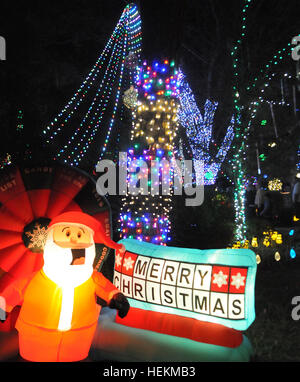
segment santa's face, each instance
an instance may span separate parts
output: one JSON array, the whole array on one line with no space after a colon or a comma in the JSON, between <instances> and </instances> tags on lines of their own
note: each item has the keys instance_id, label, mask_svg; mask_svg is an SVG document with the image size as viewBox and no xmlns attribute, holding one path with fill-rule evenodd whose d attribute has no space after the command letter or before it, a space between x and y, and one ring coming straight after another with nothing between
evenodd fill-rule
<instances>
[{"instance_id":1,"label":"santa's face","mask_svg":"<svg viewBox=\"0 0 300 382\"><path fill-rule=\"evenodd\" d=\"M70 265L80 265L85 263L86 253L86 248L91 247L94 243L93 236L93 232L87 227L81 225L67 224L58 224L53 227L53 243L61 248L68 249L72 254L72 260Z\"/></svg>"},{"instance_id":2,"label":"santa's face","mask_svg":"<svg viewBox=\"0 0 300 382\"><path fill-rule=\"evenodd\" d=\"M94 244L92 231L88 228L84 226L79 225L65 224L60 224L53 227L53 242L58 246L65 249L68 248L72 255L72 260L70 265L80 265L85 264L86 258L86 249L90 247Z\"/></svg>"},{"instance_id":3,"label":"santa's face","mask_svg":"<svg viewBox=\"0 0 300 382\"><path fill-rule=\"evenodd\" d=\"M48 234L44 250L44 271L52 280L56 281L60 284L67 282L68 279L73 278L77 280L85 280L85 274L87 278L93 270L93 264L95 257L95 246L93 238L93 231L88 227L78 224L71 224L65 223L63 224L58 224L50 228Z\"/></svg>"}]
</instances>

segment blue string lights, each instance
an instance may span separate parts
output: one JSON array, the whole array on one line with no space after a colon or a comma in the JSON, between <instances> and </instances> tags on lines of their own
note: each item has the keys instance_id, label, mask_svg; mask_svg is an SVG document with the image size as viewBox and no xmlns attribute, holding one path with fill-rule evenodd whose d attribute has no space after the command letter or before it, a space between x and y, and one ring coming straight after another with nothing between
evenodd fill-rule
<instances>
[{"instance_id":1,"label":"blue string lights","mask_svg":"<svg viewBox=\"0 0 300 382\"><path fill-rule=\"evenodd\" d=\"M120 97L124 84L125 63L128 56L135 57L139 63L141 50L141 22L139 13L136 5L130 3L125 8L110 38L95 64L81 85L61 111L44 130L43 134L48 144L56 144L57 140L65 142L55 155L54 159L76 166L87 156L91 145L95 143L99 131L103 126L105 116L109 116L108 128L100 136L101 141L97 142L99 149L99 158L96 158L95 163L106 152L115 123L117 111L120 105ZM130 77L134 72L134 67L128 70ZM79 115L83 115L80 124L76 119ZM68 134L65 133L68 128Z\"/></svg>"},{"instance_id":2,"label":"blue string lights","mask_svg":"<svg viewBox=\"0 0 300 382\"><path fill-rule=\"evenodd\" d=\"M223 141L215 157L211 154L212 133L214 117L218 103L207 100L204 107L204 114L203 117L198 107L191 89L186 80L182 72L180 72L179 79L179 93L178 97L179 101L178 119L185 130L193 156L196 179L196 183L203 179L202 174L204 170L204 185L211 185L215 184L219 172L222 164L230 148L234 135L234 129L235 119L232 117ZM196 165L197 161L203 163L204 169Z\"/></svg>"}]
</instances>

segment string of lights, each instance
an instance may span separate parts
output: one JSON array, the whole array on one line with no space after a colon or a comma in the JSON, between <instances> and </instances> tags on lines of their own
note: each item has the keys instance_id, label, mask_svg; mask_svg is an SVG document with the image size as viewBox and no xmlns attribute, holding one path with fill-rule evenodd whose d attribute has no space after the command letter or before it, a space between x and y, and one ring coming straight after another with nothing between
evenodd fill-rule
<instances>
[{"instance_id":1,"label":"string of lights","mask_svg":"<svg viewBox=\"0 0 300 382\"><path fill-rule=\"evenodd\" d=\"M135 57L139 62L141 49L141 22L139 13L136 5L130 3L125 8L110 38L95 64L79 88L60 112L45 129L43 133L48 144L65 141L53 158L72 165L79 165L80 161L87 156L90 146L97 140L100 159L106 151L116 119L116 114L119 107L120 95L124 86L124 78L126 58L130 55ZM99 135L99 129L108 126L103 134ZM79 115L83 115L80 124L78 120ZM132 68L128 70L129 76L132 75ZM99 158L94 158L96 163ZM68 134L65 133L68 128ZM109 122L107 126L107 118Z\"/></svg>"},{"instance_id":2,"label":"string of lights","mask_svg":"<svg viewBox=\"0 0 300 382\"><path fill-rule=\"evenodd\" d=\"M241 103L240 95L241 89L240 91L241 83L239 70L240 56L240 51L242 43L246 35L247 17L247 13L251 0L245 0L242 10L242 18L240 38L235 43L231 52L233 63L233 84L234 106L236 122L235 127L235 134L233 144L234 155L233 156L233 173L235 185L234 194L235 220L235 230L234 234L235 240L243 242L246 238L245 204L245 180L246 182L244 171L245 151L245 140L242 139L242 128L241 117L243 105Z\"/></svg>"},{"instance_id":3,"label":"string of lights","mask_svg":"<svg viewBox=\"0 0 300 382\"><path fill-rule=\"evenodd\" d=\"M80 132L79 141L73 149L67 159L63 161L78 165L78 160L80 160L81 155L86 152L88 147L90 143L94 138L105 111L111 95L113 89L109 85L109 81L114 81L116 77L117 73L117 56L114 60L115 49L119 46L116 44L112 52L108 65L96 94L88 110L88 111L70 139L65 146L61 149L57 155L57 157L61 157L63 152L67 149L69 151L70 145ZM93 117L86 129L82 134L81 130L93 110L94 106L96 107L95 114L99 117L95 125L92 130L90 130L92 125L94 124L95 117ZM101 96L101 91L104 83L104 93L108 95L104 100ZM115 70L110 70L112 65L115 67ZM80 150L79 154L75 155L78 150Z\"/></svg>"},{"instance_id":4,"label":"string of lights","mask_svg":"<svg viewBox=\"0 0 300 382\"><path fill-rule=\"evenodd\" d=\"M283 49L278 50L259 72L259 75L254 78L245 89L253 94L253 99L247 109L249 118L247 123L244 120L242 125L241 120L242 113L245 108L241 101L240 93L242 89L239 71L239 63L240 61L239 54L241 46L246 34L246 16L251 0L245 0L242 12L243 13L240 39L238 39L231 52L233 59L234 78L233 93L234 104L237 121L240 121L236 124L235 137L233 147L235 151L232 162L233 168L235 187L234 195L235 215L235 229L234 236L236 241L244 242L246 240L247 226L245 216L245 201L246 179L244 171L245 167L246 154L248 146L247 141L250 129L257 114L258 108L262 103L267 102L270 104L276 104L266 100L263 95L270 82L274 78L275 73L270 74L271 66L277 66L283 59L288 57L292 49L290 41ZM279 104L284 105L285 101L282 99ZM289 78L288 74L283 75ZM254 89L257 93L253 93Z\"/></svg>"},{"instance_id":5,"label":"string of lights","mask_svg":"<svg viewBox=\"0 0 300 382\"><path fill-rule=\"evenodd\" d=\"M179 121L184 128L193 156L196 179L197 184L203 179L203 170L204 172L204 185L211 185L215 183L222 164L230 148L234 134L234 127L235 119L232 117L223 141L214 159L211 150L211 144L214 143L212 137L213 122L218 103L207 100L204 107L204 114L203 117L198 107L191 89L185 78L184 74L180 71L179 78L179 96L178 94L179 104L178 117ZM200 167L198 163L204 163Z\"/></svg>"},{"instance_id":6,"label":"string of lights","mask_svg":"<svg viewBox=\"0 0 300 382\"><path fill-rule=\"evenodd\" d=\"M171 238L170 234L171 230L170 213L172 209L173 181L173 169L171 165L174 151L173 143L178 127L178 120L177 116L178 110L177 100L178 92L178 72L173 61L164 60L162 63L157 61L150 65L145 61L136 73L136 86L138 93L137 107L133 111L134 121L131 133L131 145L127 154L127 167L130 171L127 177L128 192L122 199L119 220L119 230L122 238L132 238L165 246ZM164 179L169 180L164 183Z\"/></svg>"}]
</instances>

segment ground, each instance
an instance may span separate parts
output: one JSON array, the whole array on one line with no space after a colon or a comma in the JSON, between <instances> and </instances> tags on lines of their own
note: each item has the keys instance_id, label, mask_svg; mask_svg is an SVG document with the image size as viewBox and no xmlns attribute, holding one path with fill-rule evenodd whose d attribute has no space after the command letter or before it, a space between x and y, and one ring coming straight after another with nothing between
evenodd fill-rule
<instances>
[{"instance_id":1,"label":"ground","mask_svg":"<svg viewBox=\"0 0 300 382\"><path fill-rule=\"evenodd\" d=\"M255 355L253 360L259 362L278 362L283 361L287 362L296 361L300 362L300 345L298 339L298 335L300 327L300 320L295 322L292 318L292 311L294 307L291 302L294 296L300 295L300 284L299 273L300 261L293 259L285 262L274 262L266 267L258 265L255 292L255 300L256 318L254 322L247 331L246 334L253 346Z\"/></svg>"}]
</instances>

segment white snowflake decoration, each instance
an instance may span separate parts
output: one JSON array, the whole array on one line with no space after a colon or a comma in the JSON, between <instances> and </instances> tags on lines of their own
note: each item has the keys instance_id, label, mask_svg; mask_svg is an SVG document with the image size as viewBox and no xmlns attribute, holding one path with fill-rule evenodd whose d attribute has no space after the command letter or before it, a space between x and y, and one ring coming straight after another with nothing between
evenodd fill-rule
<instances>
[{"instance_id":1,"label":"white snowflake decoration","mask_svg":"<svg viewBox=\"0 0 300 382\"><path fill-rule=\"evenodd\" d=\"M216 273L213 275L214 277L213 283L218 285L219 288L223 286L221 285L226 285L227 283L227 281L228 275L223 274L222 270L221 272L220 270L219 273Z\"/></svg>"},{"instance_id":2,"label":"white snowflake decoration","mask_svg":"<svg viewBox=\"0 0 300 382\"><path fill-rule=\"evenodd\" d=\"M240 287L245 285L244 280L245 280L245 276L242 276L241 273L237 273L237 275L233 275L232 278L233 282L232 280L231 285L235 286L237 290L238 289L240 288Z\"/></svg>"},{"instance_id":3,"label":"white snowflake decoration","mask_svg":"<svg viewBox=\"0 0 300 382\"><path fill-rule=\"evenodd\" d=\"M41 227L41 225L40 224L36 224L35 227L32 232L29 231L25 233L27 235L26 236L30 238L30 243L28 244L28 248L33 249L38 249L43 250L46 241L47 235L47 231L46 227Z\"/></svg>"},{"instance_id":4,"label":"white snowflake decoration","mask_svg":"<svg viewBox=\"0 0 300 382\"><path fill-rule=\"evenodd\" d=\"M119 255L121 254L117 254L116 256L116 260L115 263L117 267L120 267L122 262L122 256Z\"/></svg>"},{"instance_id":5,"label":"white snowflake decoration","mask_svg":"<svg viewBox=\"0 0 300 382\"><path fill-rule=\"evenodd\" d=\"M131 257L127 257L129 258L125 258L124 261L123 265L126 269L128 272L128 270L133 268L134 261L135 260L131 259Z\"/></svg>"}]
</instances>

